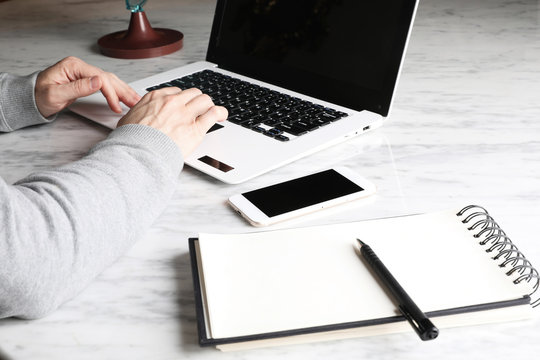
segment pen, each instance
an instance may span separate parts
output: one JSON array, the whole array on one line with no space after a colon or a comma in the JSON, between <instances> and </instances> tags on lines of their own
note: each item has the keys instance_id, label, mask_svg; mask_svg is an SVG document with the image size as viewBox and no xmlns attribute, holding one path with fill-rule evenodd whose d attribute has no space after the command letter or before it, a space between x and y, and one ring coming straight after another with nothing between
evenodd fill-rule
<instances>
[{"instance_id":1,"label":"pen","mask_svg":"<svg viewBox=\"0 0 540 360\"><path fill-rule=\"evenodd\" d=\"M439 331L425 314L419 308L410 297L370 247L359 239L356 239L360 245L360 252L370 266L398 302L400 311L409 322L413 328L422 340L430 340L434 339L438 336Z\"/></svg>"}]
</instances>

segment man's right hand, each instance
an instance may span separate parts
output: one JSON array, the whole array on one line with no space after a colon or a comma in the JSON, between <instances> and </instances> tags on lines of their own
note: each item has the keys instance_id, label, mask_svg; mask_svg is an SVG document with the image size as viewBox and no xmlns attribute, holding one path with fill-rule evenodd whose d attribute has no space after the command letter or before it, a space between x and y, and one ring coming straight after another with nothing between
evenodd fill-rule
<instances>
[{"instance_id":1,"label":"man's right hand","mask_svg":"<svg viewBox=\"0 0 540 360\"><path fill-rule=\"evenodd\" d=\"M228 115L227 109L221 106L216 106L209 96L204 94L198 89L193 88L184 90L174 87L169 87L147 93L119 122L118 126L129 124L140 124L152 127L163 132L176 142L185 158L189 156L200 143L209 129L218 121L224 121Z\"/></svg>"},{"instance_id":2,"label":"man's right hand","mask_svg":"<svg viewBox=\"0 0 540 360\"><path fill-rule=\"evenodd\" d=\"M36 105L43 117L48 117L58 112L71 104L78 98L90 95L100 90L106 98L110 108L117 113L121 113L122 109L119 102L120 101L130 107L134 105L140 100L140 96L127 84L121 80L115 75L88 64L78 58L71 56L60 61L54 65L40 72L36 79L35 90L35 99Z\"/></svg>"}]
</instances>

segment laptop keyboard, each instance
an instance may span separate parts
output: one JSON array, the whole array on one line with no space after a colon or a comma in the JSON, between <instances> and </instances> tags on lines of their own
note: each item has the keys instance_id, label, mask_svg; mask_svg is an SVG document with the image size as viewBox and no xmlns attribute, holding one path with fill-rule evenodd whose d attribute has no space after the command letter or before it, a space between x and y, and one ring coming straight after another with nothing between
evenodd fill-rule
<instances>
[{"instance_id":1,"label":"laptop keyboard","mask_svg":"<svg viewBox=\"0 0 540 360\"><path fill-rule=\"evenodd\" d=\"M295 137L302 135L345 117L349 114L285 94L223 74L210 70L204 70L145 89L149 91L174 86L185 89L194 87L209 95L215 104L226 107L229 112L228 121L242 126L280 141L287 141L291 139L291 135Z\"/></svg>"}]
</instances>

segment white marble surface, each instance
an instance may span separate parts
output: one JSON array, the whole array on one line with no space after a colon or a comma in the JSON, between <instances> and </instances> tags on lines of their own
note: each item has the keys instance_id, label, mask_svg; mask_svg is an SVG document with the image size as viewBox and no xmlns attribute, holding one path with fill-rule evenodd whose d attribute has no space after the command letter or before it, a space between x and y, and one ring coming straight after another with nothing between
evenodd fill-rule
<instances>
[{"instance_id":1,"label":"white marble surface","mask_svg":"<svg viewBox=\"0 0 540 360\"><path fill-rule=\"evenodd\" d=\"M360 206L351 206L284 224L291 226L354 220L444 209L474 203L485 205L533 263L540 267L539 221L540 201L540 2L533 0L511 1L501 0L422 0L391 116L383 128L311 156L240 185L225 185L188 168L182 173L174 199L147 234L127 255L107 270L81 294L48 317L36 321L0 320L0 359L324 359L485 359L536 358L540 352L540 320L536 320L444 330L437 341L423 343L412 333L230 353L198 348L193 297L186 238L199 232L250 231L254 230L224 204L230 194L334 165L347 165L377 183L379 191L373 200ZM140 60L118 60L99 55L95 42L101 35L126 28L128 15L121 0L11 0L0 3L0 71L26 74L42 68L69 54L116 73L127 81L204 58L215 4L214 0L150 1L146 7L152 26L176 28L186 35L182 51L160 58ZM107 130L67 111L51 124L0 135L0 175L11 183L32 172L78 159L94 144L106 136Z\"/></svg>"}]
</instances>

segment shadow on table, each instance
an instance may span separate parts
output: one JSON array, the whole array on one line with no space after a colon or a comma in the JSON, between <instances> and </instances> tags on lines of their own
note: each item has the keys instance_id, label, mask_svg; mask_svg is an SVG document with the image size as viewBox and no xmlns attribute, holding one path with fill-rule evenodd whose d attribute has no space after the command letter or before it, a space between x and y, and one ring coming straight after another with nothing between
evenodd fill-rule
<instances>
[{"instance_id":1,"label":"shadow on table","mask_svg":"<svg viewBox=\"0 0 540 360\"><path fill-rule=\"evenodd\" d=\"M0 360L12 360L12 358L5 354L2 350L1 348L0 351Z\"/></svg>"}]
</instances>

